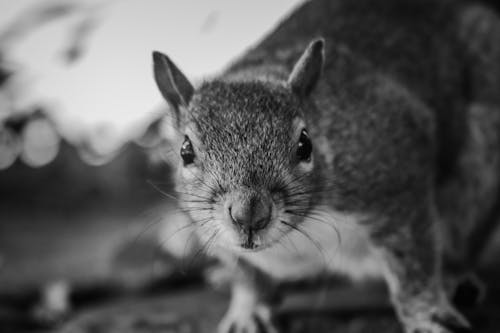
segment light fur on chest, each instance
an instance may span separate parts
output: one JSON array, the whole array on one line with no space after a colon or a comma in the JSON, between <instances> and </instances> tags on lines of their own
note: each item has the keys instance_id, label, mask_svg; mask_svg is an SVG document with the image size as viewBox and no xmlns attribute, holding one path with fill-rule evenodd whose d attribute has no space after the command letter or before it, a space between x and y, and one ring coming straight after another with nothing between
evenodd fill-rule
<instances>
[{"instance_id":1,"label":"light fur on chest","mask_svg":"<svg viewBox=\"0 0 500 333\"><path fill-rule=\"evenodd\" d=\"M361 280L365 278L381 277L381 267L375 256L365 227L361 226L357 217L350 215L346 215L329 210L325 210L318 219L309 219L300 224L300 228L307 236L297 231L293 230L272 246L262 251L241 255L247 260L275 278L281 280L293 280L325 274L335 273L349 276L354 280Z\"/></svg>"}]
</instances>

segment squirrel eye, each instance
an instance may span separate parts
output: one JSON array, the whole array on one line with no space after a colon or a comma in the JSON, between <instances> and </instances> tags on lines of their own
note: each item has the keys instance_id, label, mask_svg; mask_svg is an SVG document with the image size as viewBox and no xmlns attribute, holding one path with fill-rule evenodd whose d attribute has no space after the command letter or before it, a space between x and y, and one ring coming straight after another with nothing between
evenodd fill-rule
<instances>
[{"instance_id":1,"label":"squirrel eye","mask_svg":"<svg viewBox=\"0 0 500 333\"><path fill-rule=\"evenodd\" d=\"M181 147L180 154L182 159L185 166L190 164L194 162L195 155L194 152L192 144L188 136L185 136L185 139Z\"/></svg>"},{"instance_id":2,"label":"squirrel eye","mask_svg":"<svg viewBox=\"0 0 500 333\"><path fill-rule=\"evenodd\" d=\"M312 148L312 144L308 134L306 130L304 129L303 129L300 135L296 154L300 161L304 161L308 162L311 160Z\"/></svg>"}]
</instances>

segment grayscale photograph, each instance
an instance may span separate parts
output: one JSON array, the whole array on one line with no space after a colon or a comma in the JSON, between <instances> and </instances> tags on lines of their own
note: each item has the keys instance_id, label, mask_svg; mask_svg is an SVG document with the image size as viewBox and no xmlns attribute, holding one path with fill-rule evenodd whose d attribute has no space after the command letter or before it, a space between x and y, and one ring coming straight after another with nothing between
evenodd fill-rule
<instances>
[{"instance_id":1,"label":"grayscale photograph","mask_svg":"<svg viewBox=\"0 0 500 333\"><path fill-rule=\"evenodd\" d=\"M0 333L500 333L500 52L500 1L487 0L0 0Z\"/></svg>"}]
</instances>

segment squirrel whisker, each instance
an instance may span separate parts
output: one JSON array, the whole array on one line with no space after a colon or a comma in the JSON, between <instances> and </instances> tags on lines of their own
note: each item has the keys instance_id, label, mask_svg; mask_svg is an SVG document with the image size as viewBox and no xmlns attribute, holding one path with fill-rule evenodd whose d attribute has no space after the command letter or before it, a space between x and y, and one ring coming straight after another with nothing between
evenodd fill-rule
<instances>
[{"instance_id":1,"label":"squirrel whisker","mask_svg":"<svg viewBox=\"0 0 500 333\"><path fill-rule=\"evenodd\" d=\"M298 232L301 234L311 242L315 247L318 251L321 256L325 264L327 262L325 254L320 244L304 230L298 226L283 220L280 220L281 223Z\"/></svg>"},{"instance_id":2,"label":"squirrel whisker","mask_svg":"<svg viewBox=\"0 0 500 333\"><path fill-rule=\"evenodd\" d=\"M211 236L207 239L197 251L191 259L187 267L191 267L202 254L208 254L209 248L213 245L216 238L219 234L220 230L219 228L215 229Z\"/></svg>"},{"instance_id":3,"label":"squirrel whisker","mask_svg":"<svg viewBox=\"0 0 500 333\"><path fill-rule=\"evenodd\" d=\"M302 217L304 222L306 221L313 222L318 222L323 224L329 227L335 231L339 244L341 244L342 240L341 234L340 233L336 226L321 218L320 217L321 215L319 211L310 210L304 211L306 210L299 210L287 209L284 213L297 216Z\"/></svg>"},{"instance_id":4,"label":"squirrel whisker","mask_svg":"<svg viewBox=\"0 0 500 333\"><path fill-rule=\"evenodd\" d=\"M277 242L283 246L287 251L291 252L284 244L284 242L280 241L285 237L292 246L297 254L299 254L300 253L292 238L290 238L288 230L281 228L278 227L277 229L280 233L281 235L277 240Z\"/></svg>"},{"instance_id":5,"label":"squirrel whisker","mask_svg":"<svg viewBox=\"0 0 500 333\"><path fill-rule=\"evenodd\" d=\"M208 197L201 195L190 192L185 192L176 190L177 195L178 194L182 194L187 196L191 196L205 200L208 202L210 202L212 199L209 197Z\"/></svg>"},{"instance_id":6,"label":"squirrel whisker","mask_svg":"<svg viewBox=\"0 0 500 333\"><path fill-rule=\"evenodd\" d=\"M171 239L180 232L187 229L197 227L202 227L212 219L211 217L199 220L192 220L191 223L188 223L176 229L171 235L166 238L162 239L162 240L159 244L159 245L163 245L164 244Z\"/></svg>"}]
</instances>

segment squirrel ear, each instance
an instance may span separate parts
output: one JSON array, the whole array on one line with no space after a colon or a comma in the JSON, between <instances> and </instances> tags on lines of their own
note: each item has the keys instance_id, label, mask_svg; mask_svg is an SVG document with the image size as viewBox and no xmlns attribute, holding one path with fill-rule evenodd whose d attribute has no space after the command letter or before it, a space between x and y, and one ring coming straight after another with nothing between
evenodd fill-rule
<instances>
[{"instance_id":1,"label":"squirrel ear","mask_svg":"<svg viewBox=\"0 0 500 333\"><path fill-rule=\"evenodd\" d=\"M311 42L295 65L288 79L288 83L295 93L302 97L308 96L312 91L316 85L320 77L324 60L324 40L321 38Z\"/></svg>"},{"instance_id":2,"label":"squirrel ear","mask_svg":"<svg viewBox=\"0 0 500 333\"><path fill-rule=\"evenodd\" d=\"M188 105L194 92L194 88L185 76L170 59L169 57L155 50L153 53L154 75L156 83L160 91L170 106L177 110L178 110L179 105L186 106Z\"/></svg>"}]
</instances>

